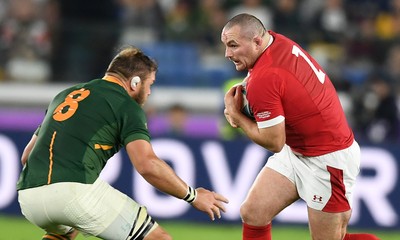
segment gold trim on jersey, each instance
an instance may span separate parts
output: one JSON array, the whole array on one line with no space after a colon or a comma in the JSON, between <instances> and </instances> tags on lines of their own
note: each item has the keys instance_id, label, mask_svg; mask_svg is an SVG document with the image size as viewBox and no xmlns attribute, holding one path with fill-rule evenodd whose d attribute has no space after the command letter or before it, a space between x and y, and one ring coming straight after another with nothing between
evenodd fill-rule
<instances>
[{"instance_id":1,"label":"gold trim on jersey","mask_svg":"<svg viewBox=\"0 0 400 240\"><path fill-rule=\"evenodd\" d=\"M108 150L114 147L110 145L106 145L96 144L94 145L95 149L97 149Z\"/></svg>"},{"instance_id":2,"label":"gold trim on jersey","mask_svg":"<svg viewBox=\"0 0 400 240\"><path fill-rule=\"evenodd\" d=\"M103 76L105 77L101 78L107 81L115 83L123 87L124 88L123 84L118 80L118 78L108 75L107 76Z\"/></svg>"},{"instance_id":3,"label":"gold trim on jersey","mask_svg":"<svg viewBox=\"0 0 400 240\"><path fill-rule=\"evenodd\" d=\"M58 132L54 131L51 141L49 151L50 152L49 157L49 168L48 179L47 184L50 184L51 182L52 171L53 163L53 147L55 139L57 133Z\"/></svg>"}]
</instances>

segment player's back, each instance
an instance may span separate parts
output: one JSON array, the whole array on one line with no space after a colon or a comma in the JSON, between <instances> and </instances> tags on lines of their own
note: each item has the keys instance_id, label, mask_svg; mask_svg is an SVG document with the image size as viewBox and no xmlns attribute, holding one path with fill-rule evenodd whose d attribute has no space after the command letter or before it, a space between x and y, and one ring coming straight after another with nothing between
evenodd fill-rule
<instances>
[{"instance_id":1,"label":"player's back","mask_svg":"<svg viewBox=\"0 0 400 240\"><path fill-rule=\"evenodd\" d=\"M125 109L137 105L138 111L142 111L139 105L131 99L124 89L116 84L103 80L94 80L84 84L80 84L65 90L58 94L49 105L45 118L41 125L36 143L29 157L25 171L22 175L25 179L20 187L24 188L59 182L70 182L93 183L98 176L109 158L115 154L122 146L121 132Z\"/></svg>"}]
</instances>

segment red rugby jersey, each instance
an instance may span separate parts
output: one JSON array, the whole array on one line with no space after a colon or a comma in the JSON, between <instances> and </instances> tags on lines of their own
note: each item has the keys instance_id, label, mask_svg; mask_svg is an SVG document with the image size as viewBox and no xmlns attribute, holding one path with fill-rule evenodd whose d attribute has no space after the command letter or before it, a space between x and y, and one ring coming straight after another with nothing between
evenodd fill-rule
<instances>
[{"instance_id":1,"label":"red rugby jersey","mask_svg":"<svg viewBox=\"0 0 400 240\"><path fill-rule=\"evenodd\" d=\"M246 88L248 101L256 119L259 128L271 127L285 120L286 134L286 142L293 150L306 156L317 156L346 148L350 146L355 138L348 124L334 86L319 64L305 51L299 45L282 35L269 31L275 40L263 53L249 72Z\"/></svg>"}]
</instances>

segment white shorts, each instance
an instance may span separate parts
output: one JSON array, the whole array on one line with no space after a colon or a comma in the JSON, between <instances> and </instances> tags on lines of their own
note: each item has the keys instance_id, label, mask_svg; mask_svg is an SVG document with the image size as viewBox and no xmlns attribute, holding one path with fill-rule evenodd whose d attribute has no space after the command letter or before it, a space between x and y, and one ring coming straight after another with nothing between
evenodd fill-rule
<instances>
[{"instance_id":1,"label":"white shorts","mask_svg":"<svg viewBox=\"0 0 400 240\"><path fill-rule=\"evenodd\" d=\"M97 236L103 239L113 239L117 240L134 239L138 236L145 236L157 227L157 223L148 215L145 207L140 205L130 198L112 187L101 179L97 179L95 183L91 184L85 184L69 182L52 184L29 189L21 190L18 193L18 198L23 215L32 223L42 228L49 233L60 234L62 235L68 233L73 228L78 230L86 235L90 235Z\"/></svg>"},{"instance_id":2,"label":"white shorts","mask_svg":"<svg viewBox=\"0 0 400 240\"><path fill-rule=\"evenodd\" d=\"M343 212L351 209L353 188L355 183L356 177L359 173L360 169L360 149L358 143L355 141L350 147L346 149L315 157L306 157L292 151L290 147L285 145L282 151L271 156L268 160L266 166L282 174L295 184L299 195L307 204L310 208L327 212Z\"/></svg>"}]
</instances>

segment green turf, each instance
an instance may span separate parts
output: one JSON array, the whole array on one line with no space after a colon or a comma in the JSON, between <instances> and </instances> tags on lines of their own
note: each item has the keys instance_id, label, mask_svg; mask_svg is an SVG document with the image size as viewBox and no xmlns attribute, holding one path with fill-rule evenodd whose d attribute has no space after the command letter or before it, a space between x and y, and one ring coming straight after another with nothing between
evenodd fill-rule
<instances>
[{"instance_id":1,"label":"green turf","mask_svg":"<svg viewBox=\"0 0 400 240\"><path fill-rule=\"evenodd\" d=\"M172 222L162 221L159 223L172 235L175 240L241 240L241 228L240 224L222 224L217 222L209 223L193 223L170 221ZM0 240L31 240L40 239L44 232L24 219L20 217L0 216ZM309 233L306 226L273 226L273 240L309 240ZM383 240L400 240L400 231L367 231L371 233L374 233ZM85 238L81 234L76 240L98 240L98 238L92 237ZM350 232L356 232L352 228Z\"/></svg>"}]
</instances>

